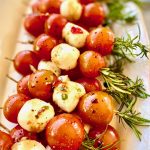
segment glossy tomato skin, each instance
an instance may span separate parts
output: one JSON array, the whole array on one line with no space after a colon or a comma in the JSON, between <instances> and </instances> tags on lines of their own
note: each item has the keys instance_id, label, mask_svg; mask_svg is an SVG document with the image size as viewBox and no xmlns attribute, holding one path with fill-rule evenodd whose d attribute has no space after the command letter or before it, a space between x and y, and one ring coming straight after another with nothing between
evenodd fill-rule
<instances>
[{"instance_id":1,"label":"glossy tomato skin","mask_svg":"<svg viewBox=\"0 0 150 150\"><path fill-rule=\"evenodd\" d=\"M80 100L78 106L78 112L82 119L87 123L88 123L93 126L105 126L110 123L111 119L112 121L113 114L112 97L106 93L101 91L95 91L88 93L83 96Z\"/></svg>"},{"instance_id":2,"label":"glossy tomato skin","mask_svg":"<svg viewBox=\"0 0 150 150\"><path fill-rule=\"evenodd\" d=\"M62 0L40 0L39 3L38 9L40 13L60 13L60 6L62 2Z\"/></svg>"},{"instance_id":3,"label":"glossy tomato skin","mask_svg":"<svg viewBox=\"0 0 150 150\"><path fill-rule=\"evenodd\" d=\"M17 126L13 128L10 132L10 135L14 142L14 143L18 142L23 138L29 139L32 140L36 140L37 139L37 135L35 133L31 133L23 129L21 126L17 125Z\"/></svg>"},{"instance_id":4,"label":"glossy tomato skin","mask_svg":"<svg viewBox=\"0 0 150 150\"><path fill-rule=\"evenodd\" d=\"M10 135L0 130L0 150L10 150L12 145L13 145L13 141Z\"/></svg>"},{"instance_id":5,"label":"glossy tomato skin","mask_svg":"<svg viewBox=\"0 0 150 150\"><path fill-rule=\"evenodd\" d=\"M29 32L31 35L36 36L37 36L43 33L44 31L44 26L46 19L47 21L48 15L46 14L39 14L35 13L37 14L31 14L27 16L26 17L24 21L24 26L27 32Z\"/></svg>"},{"instance_id":6,"label":"glossy tomato skin","mask_svg":"<svg viewBox=\"0 0 150 150\"><path fill-rule=\"evenodd\" d=\"M50 36L55 37L59 39L63 38L62 37L62 31L67 22L68 21L64 18L66 17L64 17L59 14L51 14L47 20L45 24L45 33L49 34Z\"/></svg>"},{"instance_id":7,"label":"glossy tomato skin","mask_svg":"<svg viewBox=\"0 0 150 150\"><path fill-rule=\"evenodd\" d=\"M81 78L75 81L83 85L87 93L89 92L96 91L101 91L102 89L102 87L100 83L97 79L93 78Z\"/></svg>"},{"instance_id":8,"label":"glossy tomato skin","mask_svg":"<svg viewBox=\"0 0 150 150\"><path fill-rule=\"evenodd\" d=\"M105 14L103 6L99 3L90 3L85 6L84 7L81 19L83 23L90 27L97 27L97 26L102 24L103 23L105 18Z\"/></svg>"},{"instance_id":9,"label":"glossy tomato skin","mask_svg":"<svg viewBox=\"0 0 150 150\"><path fill-rule=\"evenodd\" d=\"M87 38L86 43L87 48L98 52L103 56L111 54L114 46L115 38L113 33L109 28L105 27L101 27L97 28L91 31Z\"/></svg>"},{"instance_id":10,"label":"glossy tomato skin","mask_svg":"<svg viewBox=\"0 0 150 150\"><path fill-rule=\"evenodd\" d=\"M20 110L25 103L26 101L30 100L30 98L23 94L16 94L11 96L10 96L5 103L3 110L4 115L8 121L15 123L17 123L17 117Z\"/></svg>"},{"instance_id":11,"label":"glossy tomato skin","mask_svg":"<svg viewBox=\"0 0 150 150\"><path fill-rule=\"evenodd\" d=\"M108 150L106 149L114 150L119 150L120 148L120 142L119 144L120 139L119 135L115 128L114 128L110 125L108 125L105 129L103 128L94 128L90 130L89 135L90 138L94 139L99 135L101 134L102 135L99 139L95 141L95 145L94 143L95 148L98 147L99 144L102 144L102 147L106 147L106 146L108 147L103 150Z\"/></svg>"},{"instance_id":12,"label":"glossy tomato skin","mask_svg":"<svg viewBox=\"0 0 150 150\"><path fill-rule=\"evenodd\" d=\"M49 59L50 61L51 51L57 44L57 42L55 38L53 38L46 34L41 34L40 36L35 39L34 44L34 49L37 53L40 58L48 61Z\"/></svg>"},{"instance_id":13,"label":"glossy tomato skin","mask_svg":"<svg viewBox=\"0 0 150 150\"><path fill-rule=\"evenodd\" d=\"M78 1L82 4L87 4L97 1L95 0L80 0Z\"/></svg>"},{"instance_id":14,"label":"glossy tomato skin","mask_svg":"<svg viewBox=\"0 0 150 150\"><path fill-rule=\"evenodd\" d=\"M38 58L36 53L32 51L28 50L25 50L20 52L15 56L14 61L14 66L17 72L23 75L23 76L28 75L32 73L32 71L30 67L31 65L35 67L36 69L37 67L39 62L39 58Z\"/></svg>"},{"instance_id":15,"label":"glossy tomato skin","mask_svg":"<svg viewBox=\"0 0 150 150\"><path fill-rule=\"evenodd\" d=\"M31 75L28 75L23 77L18 81L17 86L17 91L19 94L23 94L30 97L31 95L28 88L28 83L30 76Z\"/></svg>"},{"instance_id":16,"label":"glossy tomato skin","mask_svg":"<svg viewBox=\"0 0 150 150\"><path fill-rule=\"evenodd\" d=\"M94 78L98 76L99 74L100 69L105 67L105 63L104 59L98 52L92 51L86 51L80 55L79 60L79 67L82 74L86 77L90 78Z\"/></svg>"},{"instance_id":17,"label":"glossy tomato skin","mask_svg":"<svg viewBox=\"0 0 150 150\"><path fill-rule=\"evenodd\" d=\"M36 73L31 74L28 84L28 87L30 92L33 97L38 98L42 100L47 101L51 100L52 96L52 86L53 82L58 78L50 71L46 70L42 70L38 71L34 72Z\"/></svg>"},{"instance_id":18,"label":"glossy tomato skin","mask_svg":"<svg viewBox=\"0 0 150 150\"><path fill-rule=\"evenodd\" d=\"M70 114L62 114L53 118L48 124L46 128L46 138L49 145L52 149L53 150L77 150L79 149L82 142L84 138L84 129L82 124L80 120L76 117Z\"/></svg>"}]
</instances>

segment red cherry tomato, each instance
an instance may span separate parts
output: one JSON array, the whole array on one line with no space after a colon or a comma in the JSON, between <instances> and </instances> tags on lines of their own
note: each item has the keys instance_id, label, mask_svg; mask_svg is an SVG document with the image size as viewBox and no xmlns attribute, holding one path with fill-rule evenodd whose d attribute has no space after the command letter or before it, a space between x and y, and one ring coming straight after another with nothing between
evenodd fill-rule
<instances>
[{"instance_id":1,"label":"red cherry tomato","mask_svg":"<svg viewBox=\"0 0 150 150\"><path fill-rule=\"evenodd\" d=\"M86 77L93 78L98 76L99 74L100 69L104 67L105 67L105 63L104 59L98 52L90 51L86 51L80 55L79 60L79 65L81 73Z\"/></svg>"},{"instance_id":2,"label":"red cherry tomato","mask_svg":"<svg viewBox=\"0 0 150 150\"><path fill-rule=\"evenodd\" d=\"M51 50L55 47L57 43L56 39L53 38L45 34L43 34L41 35L35 39L34 44L34 49L37 53L40 58L46 60L50 60L51 52Z\"/></svg>"},{"instance_id":3,"label":"red cherry tomato","mask_svg":"<svg viewBox=\"0 0 150 150\"><path fill-rule=\"evenodd\" d=\"M88 123L93 126L105 126L110 123L111 119L112 121L113 114L112 97L106 93L101 91L94 91L86 94L82 97L81 98L78 105L78 111L81 118L87 123Z\"/></svg>"},{"instance_id":4,"label":"red cherry tomato","mask_svg":"<svg viewBox=\"0 0 150 150\"><path fill-rule=\"evenodd\" d=\"M31 14L27 16L26 17L24 21L24 26L27 32L28 31L31 35L36 36L37 36L43 33L44 31L44 26L46 19L47 21L48 15L46 14Z\"/></svg>"},{"instance_id":5,"label":"red cherry tomato","mask_svg":"<svg viewBox=\"0 0 150 150\"><path fill-rule=\"evenodd\" d=\"M79 66L76 67L76 68L69 70L62 70L62 75L69 75L67 76L71 79L69 80L74 80L72 81L79 79L81 76L82 78L82 75L80 71Z\"/></svg>"},{"instance_id":6,"label":"red cherry tomato","mask_svg":"<svg viewBox=\"0 0 150 150\"><path fill-rule=\"evenodd\" d=\"M86 44L87 48L92 50L97 51L102 55L104 55L102 56L108 55L112 53L112 50L114 46L114 42L115 40L113 32L108 28L106 27L100 27L91 31L87 38Z\"/></svg>"},{"instance_id":7,"label":"red cherry tomato","mask_svg":"<svg viewBox=\"0 0 150 150\"><path fill-rule=\"evenodd\" d=\"M9 134L6 133L1 131L0 129L0 150L10 150L12 145L13 145L13 141Z\"/></svg>"},{"instance_id":8,"label":"red cherry tomato","mask_svg":"<svg viewBox=\"0 0 150 150\"><path fill-rule=\"evenodd\" d=\"M91 3L87 5L86 5L83 10L83 13L81 19L84 24L90 27L96 27L101 24L102 24L105 18L105 15L103 6L99 3Z\"/></svg>"},{"instance_id":9,"label":"red cherry tomato","mask_svg":"<svg viewBox=\"0 0 150 150\"><path fill-rule=\"evenodd\" d=\"M96 91L101 91L102 89L102 87L100 83L97 79L93 78L81 78L75 81L83 85L87 93L90 92L95 91L98 90Z\"/></svg>"},{"instance_id":10,"label":"red cherry tomato","mask_svg":"<svg viewBox=\"0 0 150 150\"><path fill-rule=\"evenodd\" d=\"M51 36L53 37L60 38L58 39L62 38L62 30L66 24L67 22L67 21L64 17L59 14L53 14L51 15L50 15L45 24L45 32Z\"/></svg>"},{"instance_id":11,"label":"red cherry tomato","mask_svg":"<svg viewBox=\"0 0 150 150\"><path fill-rule=\"evenodd\" d=\"M37 67L39 62L39 58L38 58L36 53L32 51L26 50L20 52L15 56L14 61L14 66L17 72L25 76L26 75L31 74L32 72L31 68L30 67L31 65L35 67L36 69Z\"/></svg>"},{"instance_id":12,"label":"red cherry tomato","mask_svg":"<svg viewBox=\"0 0 150 150\"><path fill-rule=\"evenodd\" d=\"M51 100L52 96L52 86L53 82L58 78L50 71L46 70L42 70L38 71L34 72L36 73L31 74L31 75L28 82L28 87L30 92L33 97L38 98L42 100L46 100L45 101Z\"/></svg>"},{"instance_id":13,"label":"red cherry tomato","mask_svg":"<svg viewBox=\"0 0 150 150\"><path fill-rule=\"evenodd\" d=\"M17 91L19 94L23 94L30 97L31 95L28 88L28 83L30 76L31 75L26 75L28 76L23 77L18 81L17 86Z\"/></svg>"},{"instance_id":14,"label":"red cherry tomato","mask_svg":"<svg viewBox=\"0 0 150 150\"><path fill-rule=\"evenodd\" d=\"M97 1L95 0L80 0L78 1L82 4L87 4Z\"/></svg>"},{"instance_id":15,"label":"red cherry tomato","mask_svg":"<svg viewBox=\"0 0 150 150\"><path fill-rule=\"evenodd\" d=\"M28 101L30 98L23 94L16 94L11 96L10 96L5 103L3 110L4 115L8 121L15 123L17 123L17 120L18 114L20 110L26 101Z\"/></svg>"},{"instance_id":16,"label":"red cherry tomato","mask_svg":"<svg viewBox=\"0 0 150 150\"><path fill-rule=\"evenodd\" d=\"M99 145L102 145L102 147L107 147L102 150L109 150L107 149L114 150L119 150L120 146L120 142L119 144L120 139L118 134L117 131L111 126L109 125L105 128L107 129L98 128L94 128L90 130L89 135L90 138L94 139L99 135L101 134L100 138L97 139L94 145L96 149Z\"/></svg>"},{"instance_id":17,"label":"red cherry tomato","mask_svg":"<svg viewBox=\"0 0 150 150\"><path fill-rule=\"evenodd\" d=\"M14 143L19 142L22 138L26 138L32 140L36 140L37 139L37 135L35 133L31 133L25 130L21 127L18 125L17 126L13 128L10 132L10 135L14 142Z\"/></svg>"},{"instance_id":18,"label":"red cherry tomato","mask_svg":"<svg viewBox=\"0 0 150 150\"><path fill-rule=\"evenodd\" d=\"M39 12L44 13L60 13L60 7L62 0L40 0L39 3L39 4L38 8Z\"/></svg>"},{"instance_id":19,"label":"red cherry tomato","mask_svg":"<svg viewBox=\"0 0 150 150\"><path fill-rule=\"evenodd\" d=\"M52 149L53 150L77 150L79 149L82 142L84 138L84 128L80 120L76 117L70 114L62 114L57 116L52 119L51 119L46 128L46 138L49 145Z\"/></svg>"}]
</instances>

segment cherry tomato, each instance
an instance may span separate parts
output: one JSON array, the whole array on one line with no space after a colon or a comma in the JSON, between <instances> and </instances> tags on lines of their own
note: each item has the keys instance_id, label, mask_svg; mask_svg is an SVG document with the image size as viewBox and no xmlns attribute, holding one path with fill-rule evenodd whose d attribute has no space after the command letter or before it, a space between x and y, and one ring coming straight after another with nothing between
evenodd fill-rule
<instances>
[{"instance_id":1,"label":"cherry tomato","mask_svg":"<svg viewBox=\"0 0 150 150\"><path fill-rule=\"evenodd\" d=\"M76 117L70 114L62 114L53 118L48 124L46 128L46 138L49 145L52 149L53 150L77 150L79 149L82 142L84 138L84 128L80 120Z\"/></svg>"},{"instance_id":2,"label":"cherry tomato","mask_svg":"<svg viewBox=\"0 0 150 150\"><path fill-rule=\"evenodd\" d=\"M86 51L80 55L79 60L79 65L81 73L86 77L93 78L98 76L99 74L100 69L104 67L105 67L105 63L104 59L98 52L90 51Z\"/></svg>"},{"instance_id":3,"label":"cherry tomato","mask_svg":"<svg viewBox=\"0 0 150 150\"><path fill-rule=\"evenodd\" d=\"M106 93L101 91L94 91L86 94L82 97L81 98L78 105L78 110L79 114L83 120L84 121L87 123L88 123L93 126L104 126L110 123L111 119L112 121L113 114L112 97Z\"/></svg>"},{"instance_id":4,"label":"cherry tomato","mask_svg":"<svg viewBox=\"0 0 150 150\"><path fill-rule=\"evenodd\" d=\"M46 60L50 60L51 52L52 49L56 46L57 42L55 39L45 34L43 34L41 35L35 39L34 44L34 49L37 53L40 58Z\"/></svg>"},{"instance_id":5,"label":"cherry tomato","mask_svg":"<svg viewBox=\"0 0 150 150\"><path fill-rule=\"evenodd\" d=\"M58 39L62 38L62 30L66 24L67 22L67 21L64 17L59 14L53 14L51 15L50 15L45 24L45 33L46 33L53 37L60 38Z\"/></svg>"},{"instance_id":6,"label":"cherry tomato","mask_svg":"<svg viewBox=\"0 0 150 150\"><path fill-rule=\"evenodd\" d=\"M79 66L76 67L76 68L69 70L62 70L62 75L69 75L67 76L71 79L69 80L74 80L72 81L79 79L82 75L80 71Z\"/></svg>"},{"instance_id":7,"label":"cherry tomato","mask_svg":"<svg viewBox=\"0 0 150 150\"><path fill-rule=\"evenodd\" d=\"M17 120L18 114L20 110L25 103L25 102L29 100L30 98L23 94L17 94L10 96L5 103L3 110L4 115L8 121L15 123L17 123Z\"/></svg>"},{"instance_id":8,"label":"cherry tomato","mask_svg":"<svg viewBox=\"0 0 150 150\"><path fill-rule=\"evenodd\" d=\"M93 78L81 78L76 81L77 82L83 85L87 93L90 92L95 91L98 90L96 91L101 91L102 89L102 87L100 83L97 79Z\"/></svg>"},{"instance_id":9,"label":"cherry tomato","mask_svg":"<svg viewBox=\"0 0 150 150\"><path fill-rule=\"evenodd\" d=\"M82 4L87 4L97 1L95 0L80 0L78 1Z\"/></svg>"},{"instance_id":10,"label":"cherry tomato","mask_svg":"<svg viewBox=\"0 0 150 150\"><path fill-rule=\"evenodd\" d=\"M26 17L24 21L24 26L27 32L28 31L31 35L36 36L37 36L43 33L44 31L44 26L46 19L47 21L48 15L46 14L31 14L27 16Z\"/></svg>"},{"instance_id":11,"label":"cherry tomato","mask_svg":"<svg viewBox=\"0 0 150 150\"><path fill-rule=\"evenodd\" d=\"M119 143L120 139L118 134L117 131L111 126L109 125L105 128L107 129L98 128L94 128L90 130L89 135L90 138L94 139L101 134L100 138L97 139L94 145L96 149L99 145L102 145L102 147L107 147L102 150L109 150L107 149L114 150L119 150L120 145Z\"/></svg>"},{"instance_id":12,"label":"cherry tomato","mask_svg":"<svg viewBox=\"0 0 150 150\"><path fill-rule=\"evenodd\" d=\"M91 31L87 38L86 44L87 48L92 50L97 51L102 55L104 56L107 55L111 54L114 46L114 42L115 40L113 32L108 28L106 27L100 27Z\"/></svg>"},{"instance_id":13,"label":"cherry tomato","mask_svg":"<svg viewBox=\"0 0 150 150\"><path fill-rule=\"evenodd\" d=\"M0 150L10 150L12 145L13 145L13 141L9 134L6 133L1 131L0 129Z\"/></svg>"},{"instance_id":14,"label":"cherry tomato","mask_svg":"<svg viewBox=\"0 0 150 150\"><path fill-rule=\"evenodd\" d=\"M25 76L26 75L31 74L32 72L31 68L30 67L31 65L35 67L36 69L37 67L39 62L39 58L38 58L36 53L32 51L26 50L20 52L15 56L14 61L14 66L17 72Z\"/></svg>"},{"instance_id":15,"label":"cherry tomato","mask_svg":"<svg viewBox=\"0 0 150 150\"><path fill-rule=\"evenodd\" d=\"M18 142L23 138L29 139L32 140L36 140L37 139L37 135L35 133L31 133L25 130L21 127L18 125L17 126L13 128L10 132L10 135L14 142L14 143Z\"/></svg>"},{"instance_id":16,"label":"cherry tomato","mask_svg":"<svg viewBox=\"0 0 150 150\"><path fill-rule=\"evenodd\" d=\"M60 7L62 0L40 0L39 3L38 10L42 13L60 13Z\"/></svg>"},{"instance_id":17,"label":"cherry tomato","mask_svg":"<svg viewBox=\"0 0 150 150\"><path fill-rule=\"evenodd\" d=\"M51 100L52 94L52 86L53 82L58 78L50 71L46 70L41 70L39 71L34 72L36 73L31 74L31 75L28 82L28 87L30 92L32 96L46 101Z\"/></svg>"},{"instance_id":18,"label":"cherry tomato","mask_svg":"<svg viewBox=\"0 0 150 150\"><path fill-rule=\"evenodd\" d=\"M28 88L28 83L30 76L31 75L28 75L23 77L18 81L17 86L17 91L19 94L23 94L30 97L31 95Z\"/></svg>"},{"instance_id":19,"label":"cherry tomato","mask_svg":"<svg viewBox=\"0 0 150 150\"><path fill-rule=\"evenodd\" d=\"M101 24L102 24L105 18L105 15L103 6L99 3L91 3L87 5L86 5L83 10L83 13L81 19L83 23L90 27L96 27Z\"/></svg>"}]
</instances>

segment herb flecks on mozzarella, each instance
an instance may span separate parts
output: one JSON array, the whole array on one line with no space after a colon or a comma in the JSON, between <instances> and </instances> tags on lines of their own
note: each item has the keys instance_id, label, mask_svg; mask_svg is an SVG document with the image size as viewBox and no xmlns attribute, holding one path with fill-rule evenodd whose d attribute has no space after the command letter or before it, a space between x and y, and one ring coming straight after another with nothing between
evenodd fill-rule
<instances>
[{"instance_id":1,"label":"herb flecks on mozzarella","mask_svg":"<svg viewBox=\"0 0 150 150\"><path fill-rule=\"evenodd\" d=\"M67 0L63 1L60 7L60 11L61 15L65 17L70 21L75 21L79 20L82 14L82 5L76 0Z\"/></svg>"},{"instance_id":2,"label":"herb flecks on mozzarella","mask_svg":"<svg viewBox=\"0 0 150 150\"><path fill-rule=\"evenodd\" d=\"M38 70L44 70L42 69L47 70L49 70L53 72L56 76L60 76L61 74L61 69L57 67L58 66L54 63L50 61L40 61L40 63L38 65Z\"/></svg>"},{"instance_id":3,"label":"herb flecks on mozzarella","mask_svg":"<svg viewBox=\"0 0 150 150\"><path fill-rule=\"evenodd\" d=\"M50 104L43 101L39 99L34 99L27 101L23 106L20 111L18 115L18 122L21 127L30 132L33 132L38 133L44 130L48 122L54 117L55 113L53 108Z\"/></svg>"},{"instance_id":4,"label":"herb flecks on mozzarella","mask_svg":"<svg viewBox=\"0 0 150 150\"><path fill-rule=\"evenodd\" d=\"M46 150L44 146L40 143L34 140L24 140L16 143L12 146L11 150L28 150L26 149L31 150Z\"/></svg>"},{"instance_id":5,"label":"herb flecks on mozzarella","mask_svg":"<svg viewBox=\"0 0 150 150\"><path fill-rule=\"evenodd\" d=\"M51 51L51 56L52 62L54 62L57 66L58 67L61 69L66 70L70 70L76 67L77 63L77 61L80 55L80 51L76 48L67 44L63 43L61 44L60 44L53 48L52 53Z\"/></svg>"},{"instance_id":6,"label":"herb flecks on mozzarella","mask_svg":"<svg viewBox=\"0 0 150 150\"><path fill-rule=\"evenodd\" d=\"M80 48L84 46L86 41L87 36L89 35L88 31L87 31L81 27L72 23L67 23L64 28L63 31L62 35L64 39L65 39L67 43L77 48Z\"/></svg>"},{"instance_id":7,"label":"herb flecks on mozzarella","mask_svg":"<svg viewBox=\"0 0 150 150\"><path fill-rule=\"evenodd\" d=\"M72 81L68 81L66 82L60 83L54 90L53 97L53 101L63 110L69 113L70 112L72 112L76 107L79 101L80 97L81 97L86 93L84 87L80 84Z\"/></svg>"}]
</instances>

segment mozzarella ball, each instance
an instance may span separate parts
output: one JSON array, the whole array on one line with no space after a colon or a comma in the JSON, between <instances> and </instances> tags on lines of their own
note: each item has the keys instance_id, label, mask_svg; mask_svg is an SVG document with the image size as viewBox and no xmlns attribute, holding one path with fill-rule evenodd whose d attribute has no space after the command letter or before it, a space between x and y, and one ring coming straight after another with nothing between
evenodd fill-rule
<instances>
[{"instance_id":1,"label":"mozzarella ball","mask_svg":"<svg viewBox=\"0 0 150 150\"><path fill-rule=\"evenodd\" d=\"M11 149L12 150L46 150L44 146L40 143L34 140L24 140L19 142L18 142L13 145Z\"/></svg>"},{"instance_id":2,"label":"mozzarella ball","mask_svg":"<svg viewBox=\"0 0 150 150\"><path fill-rule=\"evenodd\" d=\"M50 61L40 61L38 65L38 70L49 70L57 76L60 76L61 74L61 69L56 66L56 64Z\"/></svg>"},{"instance_id":3,"label":"mozzarella ball","mask_svg":"<svg viewBox=\"0 0 150 150\"><path fill-rule=\"evenodd\" d=\"M59 76L58 79L59 80L62 82L70 81L69 77L67 76L69 75L61 75L63 76Z\"/></svg>"},{"instance_id":4,"label":"mozzarella ball","mask_svg":"<svg viewBox=\"0 0 150 150\"><path fill-rule=\"evenodd\" d=\"M53 48L53 49L51 53L51 57L53 63L54 62L57 66L58 67L61 69L65 70L69 70L75 68L77 64L77 61L80 55L80 53L78 49L76 49L76 48L64 43L60 44Z\"/></svg>"},{"instance_id":5,"label":"mozzarella ball","mask_svg":"<svg viewBox=\"0 0 150 150\"><path fill-rule=\"evenodd\" d=\"M84 46L86 41L87 36L89 35L88 31L87 31L81 27L72 23L67 23L63 29L62 35L64 39L65 39L67 43L77 48L80 48Z\"/></svg>"},{"instance_id":6,"label":"mozzarella ball","mask_svg":"<svg viewBox=\"0 0 150 150\"><path fill-rule=\"evenodd\" d=\"M69 81L61 83L56 87L55 87L53 95L53 101L63 110L69 113L70 112L72 112L76 107L79 101L80 97L84 95L86 93L84 87L80 84L75 82Z\"/></svg>"},{"instance_id":7,"label":"mozzarella ball","mask_svg":"<svg viewBox=\"0 0 150 150\"><path fill-rule=\"evenodd\" d=\"M43 101L39 99L33 99L28 101L27 101L23 106L19 112L18 117L18 122L21 127L26 130L30 132L33 132L38 133L44 130L48 122L53 118L55 113L53 108L50 104Z\"/></svg>"},{"instance_id":8,"label":"mozzarella ball","mask_svg":"<svg viewBox=\"0 0 150 150\"><path fill-rule=\"evenodd\" d=\"M60 7L60 11L61 15L65 17L66 19L67 17L67 20L71 21L75 21L79 20L82 14L82 5L76 0L64 0L61 5Z\"/></svg>"}]
</instances>

